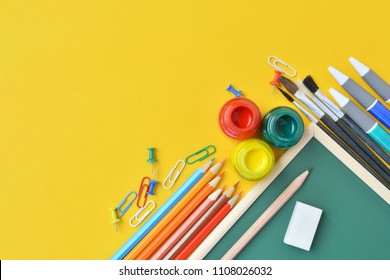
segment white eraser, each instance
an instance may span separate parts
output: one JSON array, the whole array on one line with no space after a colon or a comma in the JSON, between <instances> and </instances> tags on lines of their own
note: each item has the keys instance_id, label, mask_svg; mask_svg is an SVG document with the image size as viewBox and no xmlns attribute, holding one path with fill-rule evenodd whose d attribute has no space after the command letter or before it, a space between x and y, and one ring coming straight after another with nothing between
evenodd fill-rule
<instances>
[{"instance_id":1,"label":"white eraser","mask_svg":"<svg viewBox=\"0 0 390 280\"><path fill-rule=\"evenodd\" d=\"M322 214L322 210L307 204L297 201L294 208L284 239L284 243L296 247L309 251L321 216Z\"/></svg>"}]
</instances>

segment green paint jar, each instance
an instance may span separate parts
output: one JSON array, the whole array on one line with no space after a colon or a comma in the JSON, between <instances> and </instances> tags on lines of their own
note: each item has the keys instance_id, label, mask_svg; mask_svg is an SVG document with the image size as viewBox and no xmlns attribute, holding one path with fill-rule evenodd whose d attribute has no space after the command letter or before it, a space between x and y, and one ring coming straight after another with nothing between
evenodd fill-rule
<instances>
[{"instance_id":1,"label":"green paint jar","mask_svg":"<svg viewBox=\"0 0 390 280\"><path fill-rule=\"evenodd\" d=\"M265 141L273 147L283 149L287 149L293 146L299 142L302 137L304 130L304 124L302 119L300 115L294 110L288 107L280 106L282 107L277 107L268 112L264 117L261 126L261 132Z\"/></svg>"}]
</instances>

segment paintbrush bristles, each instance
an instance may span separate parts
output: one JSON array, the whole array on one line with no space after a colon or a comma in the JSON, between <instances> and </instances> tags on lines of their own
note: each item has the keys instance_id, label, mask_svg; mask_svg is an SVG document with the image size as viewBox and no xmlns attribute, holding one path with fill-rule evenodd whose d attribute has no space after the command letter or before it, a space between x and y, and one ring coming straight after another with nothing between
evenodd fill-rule
<instances>
[{"instance_id":1,"label":"paintbrush bristles","mask_svg":"<svg viewBox=\"0 0 390 280\"><path fill-rule=\"evenodd\" d=\"M294 82L287 78L283 76L282 75L279 79L279 80L281 83L290 93L295 94L299 89L297 85Z\"/></svg>"},{"instance_id":2,"label":"paintbrush bristles","mask_svg":"<svg viewBox=\"0 0 390 280\"><path fill-rule=\"evenodd\" d=\"M278 86L278 89L284 96L289 102L293 103L294 101L294 99L286 92L280 88Z\"/></svg>"},{"instance_id":3,"label":"paintbrush bristles","mask_svg":"<svg viewBox=\"0 0 390 280\"><path fill-rule=\"evenodd\" d=\"M303 84L313 93L315 93L319 88L310 75L309 75L303 80Z\"/></svg>"}]
</instances>

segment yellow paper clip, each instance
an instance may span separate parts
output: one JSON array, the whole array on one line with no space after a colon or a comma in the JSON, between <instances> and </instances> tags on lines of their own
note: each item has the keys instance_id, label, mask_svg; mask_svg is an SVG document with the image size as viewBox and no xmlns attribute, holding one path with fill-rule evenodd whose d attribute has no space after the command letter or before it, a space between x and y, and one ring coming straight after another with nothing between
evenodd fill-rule
<instances>
[{"instance_id":1,"label":"yellow paper clip","mask_svg":"<svg viewBox=\"0 0 390 280\"><path fill-rule=\"evenodd\" d=\"M208 145L200 150L186 157L185 162L188 164L192 164L196 162L200 161L215 153L216 151L216 149L214 145ZM192 158L196 158L194 159L192 161ZM191 158L191 162L190 160Z\"/></svg>"},{"instance_id":2,"label":"yellow paper clip","mask_svg":"<svg viewBox=\"0 0 390 280\"><path fill-rule=\"evenodd\" d=\"M278 58L274 56L271 56L268 58L268 62L272 67L286 75L290 77L295 77L296 75L296 70L286 63ZM279 65L283 65L284 67L284 69L279 66ZM288 71L284 70L287 69Z\"/></svg>"},{"instance_id":3,"label":"yellow paper clip","mask_svg":"<svg viewBox=\"0 0 390 280\"><path fill-rule=\"evenodd\" d=\"M150 200L131 218L129 222L130 226L135 227L137 227L153 210L156 206L155 202L152 200ZM140 219L139 215L150 205L152 205L151 208L148 209ZM134 225L133 220L135 220L137 221Z\"/></svg>"},{"instance_id":4,"label":"yellow paper clip","mask_svg":"<svg viewBox=\"0 0 390 280\"><path fill-rule=\"evenodd\" d=\"M163 187L168 190L172 188L177 179L183 170L186 164L184 160L178 160L178 161L175 165L171 170L170 172L163 182Z\"/></svg>"}]
</instances>

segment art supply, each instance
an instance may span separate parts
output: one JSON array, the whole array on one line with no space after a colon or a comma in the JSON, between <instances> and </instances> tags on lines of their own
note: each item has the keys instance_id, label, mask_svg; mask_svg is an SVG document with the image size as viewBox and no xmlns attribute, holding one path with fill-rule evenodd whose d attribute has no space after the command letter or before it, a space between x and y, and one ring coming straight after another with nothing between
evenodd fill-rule
<instances>
[{"instance_id":1,"label":"art supply","mask_svg":"<svg viewBox=\"0 0 390 280\"><path fill-rule=\"evenodd\" d=\"M216 147L213 145L209 145L193 153L185 158L185 163L188 164L192 164L201 161L206 158L212 155L216 152Z\"/></svg>"},{"instance_id":2,"label":"art supply","mask_svg":"<svg viewBox=\"0 0 390 280\"><path fill-rule=\"evenodd\" d=\"M149 179L149 186L147 191L147 195L149 195L154 196L155 194L155 188L159 182L156 179L157 175L157 171L155 168L154 173L154 177L153 179Z\"/></svg>"},{"instance_id":3,"label":"art supply","mask_svg":"<svg viewBox=\"0 0 390 280\"><path fill-rule=\"evenodd\" d=\"M217 174L221 168L225 160L219 162L215 165L210 168L209 164L206 171L198 181L194 184L182 195L175 201L174 205L170 205L163 213L159 213L159 219L152 225L154 226L147 231L143 237L126 255L123 259L128 260L132 259L136 259L139 254L159 235L162 231L185 207L208 182L214 178ZM209 162L211 165L212 161Z\"/></svg>"},{"instance_id":4,"label":"art supply","mask_svg":"<svg viewBox=\"0 0 390 280\"><path fill-rule=\"evenodd\" d=\"M238 174L242 177L248 180L257 180L264 177L271 171L275 164L275 158L274 153L270 146L265 142L259 139L253 138L251 139L243 140L235 145L232 150L230 154L230 160L232 165Z\"/></svg>"},{"instance_id":5,"label":"art supply","mask_svg":"<svg viewBox=\"0 0 390 280\"><path fill-rule=\"evenodd\" d=\"M371 69L353 57L350 57L349 60L352 65L358 73L375 92L380 96L382 97L385 102L390 103L390 85L386 82L378 75Z\"/></svg>"},{"instance_id":6,"label":"art supply","mask_svg":"<svg viewBox=\"0 0 390 280\"><path fill-rule=\"evenodd\" d=\"M141 181L140 186L137 197L137 206L138 208L142 208L146 203L148 195L149 186L150 178L148 177L143 177ZM143 200L143 202L140 201Z\"/></svg>"},{"instance_id":7,"label":"art supply","mask_svg":"<svg viewBox=\"0 0 390 280\"><path fill-rule=\"evenodd\" d=\"M322 103L322 101L315 97L313 93L311 93L301 81L297 81L296 84L300 90L306 94L309 98L313 100L313 102L321 108L321 110L325 109L324 113L330 117L331 117L334 122L343 132L349 136L352 141L356 143L357 146L361 149L374 161L380 166L381 166L383 170L387 171L388 168L382 163L380 159L381 157L371 151L370 148L376 152L383 155L386 154L375 142L362 131L357 135L354 133L360 131L355 128L355 131L350 129L350 127L342 120L344 119L339 118L334 114L331 111L326 105ZM365 141L361 138L368 138L371 146ZM390 158L390 157L386 156L383 158Z\"/></svg>"},{"instance_id":8,"label":"art supply","mask_svg":"<svg viewBox=\"0 0 390 280\"><path fill-rule=\"evenodd\" d=\"M299 189L305 181L311 170L310 169L305 171L294 180L279 196L267 209L256 221L246 232L222 258L224 260L231 260L235 258L248 243L252 240L254 236L260 232L263 227L267 224L282 207Z\"/></svg>"},{"instance_id":9,"label":"art supply","mask_svg":"<svg viewBox=\"0 0 390 280\"><path fill-rule=\"evenodd\" d=\"M174 259L181 250L201 229L205 225L221 208L224 204L228 201L235 190L238 183L237 183L223 192L223 193L217 200L206 212L184 235L174 246L164 257L163 259L166 260L170 259Z\"/></svg>"},{"instance_id":10,"label":"art supply","mask_svg":"<svg viewBox=\"0 0 390 280\"><path fill-rule=\"evenodd\" d=\"M335 68L330 66L328 69L329 71L336 80L350 95L354 97L356 101L375 117L377 119L388 128L390 129L390 111L379 101L373 96L369 93L363 88L350 78Z\"/></svg>"},{"instance_id":11,"label":"art supply","mask_svg":"<svg viewBox=\"0 0 390 280\"><path fill-rule=\"evenodd\" d=\"M390 156L384 151L382 146L367 133L368 130L364 130L361 124L362 120L345 113L325 95L321 91L311 76L307 76L303 81L306 87L326 105L337 117L341 119L344 124L349 128L369 147L383 160L390 166ZM374 121L365 114L364 119L369 118L369 123ZM363 112L360 108L358 109ZM358 120L358 122L355 121Z\"/></svg>"},{"instance_id":12,"label":"art supply","mask_svg":"<svg viewBox=\"0 0 390 280\"><path fill-rule=\"evenodd\" d=\"M296 76L296 70L292 67L286 63L275 56L270 56L268 59L268 65L269 63L272 67L286 75L292 78Z\"/></svg>"},{"instance_id":13,"label":"art supply","mask_svg":"<svg viewBox=\"0 0 390 280\"><path fill-rule=\"evenodd\" d=\"M213 179L204 186L185 206L182 210L178 212L174 218L165 226L159 234L154 237L151 241L135 259L141 260L145 260L149 259L152 255L172 234L186 219L190 215L191 215L196 208L207 198L216 187L222 178L223 173Z\"/></svg>"},{"instance_id":14,"label":"art supply","mask_svg":"<svg viewBox=\"0 0 390 280\"><path fill-rule=\"evenodd\" d=\"M386 186L387 182L376 173L375 170L358 156L352 149L337 137L335 135L332 131L320 122L312 115L302 106L297 102L286 92L279 88L278 87L279 90L287 100L293 103L311 122L317 126L324 132L333 140L352 157L363 167L380 182Z\"/></svg>"},{"instance_id":15,"label":"art supply","mask_svg":"<svg viewBox=\"0 0 390 280\"><path fill-rule=\"evenodd\" d=\"M168 175L163 182L163 187L168 190L172 188L174 184L183 170L186 164L184 160L178 160L174 167L173 167Z\"/></svg>"},{"instance_id":16,"label":"art supply","mask_svg":"<svg viewBox=\"0 0 390 280\"><path fill-rule=\"evenodd\" d=\"M336 90L330 87L329 91L330 93L348 115L361 127L363 131L378 143L382 147L390 154L390 134L383 128L373 119L369 116L359 107L349 99Z\"/></svg>"},{"instance_id":17,"label":"art supply","mask_svg":"<svg viewBox=\"0 0 390 280\"><path fill-rule=\"evenodd\" d=\"M285 77L281 77L280 80L283 85L289 92L295 96L311 110L323 123L357 154L376 172L388 183L390 182L390 178L389 171L388 167L381 161L377 157L368 147L364 146L360 146L356 140L352 138L336 125L334 121L328 116L312 101L303 93L299 89L292 81Z\"/></svg>"},{"instance_id":18,"label":"art supply","mask_svg":"<svg viewBox=\"0 0 390 280\"><path fill-rule=\"evenodd\" d=\"M156 206L156 203L152 200L150 200L142 207L130 218L129 222L130 226L135 227L137 227L153 210ZM139 216L142 214L143 214L141 217Z\"/></svg>"},{"instance_id":19,"label":"art supply","mask_svg":"<svg viewBox=\"0 0 390 280\"><path fill-rule=\"evenodd\" d=\"M261 123L261 113L257 105L252 101L239 95L235 97L237 98L234 98L225 103L221 109L219 115L219 123L222 130L226 135L234 139L242 140L247 139L253 137L257 133Z\"/></svg>"},{"instance_id":20,"label":"art supply","mask_svg":"<svg viewBox=\"0 0 390 280\"><path fill-rule=\"evenodd\" d=\"M299 248L309 251L311 247L318 225L323 211L320 209L304 203L297 201L294 208L284 239L284 243Z\"/></svg>"},{"instance_id":21,"label":"art supply","mask_svg":"<svg viewBox=\"0 0 390 280\"><path fill-rule=\"evenodd\" d=\"M237 194L227 202L222 207L207 223L188 243L178 254L173 260L186 260L189 256L199 245L209 234L226 216L231 210L237 202L239 198L240 194Z\"/></svg>"},{"instance_id":22,"label":"art supply","mask_svg":"<svg viewBox=\"0 0 390 280\"><path fill-rule=\"evenodd\" d=\"M206 212L211 206L215 203L222 192L222 188L219 188L207 197L189 216L165 241L156 251L150 259L153 260L161 260L179 241L190 229Z\"/></svg>"},{"instance_id":23,"label":"art supply","mask_svg":"<svg viewBox=\"0 0 390 280\"><path fill-rule=\"evenodd\" d=\"M147 222L110 258L113 260L119 260L125 257L146 235L176 204L203 176L212 164L213 159L205 164L194 172L182 185L157 211L153 216L149 218Z\"/></svg>"},{"instance_id":24,"label":"art supply","mask_svg":"<svg viewBox=\"0 0 390 280\"><path fill-rule=\"evenodd\" d=\"M288 107L282 106L273 109L266 113L263 119L261 126L261 130L264 140L269 144L274 147L282 149L286 149L291 147L298 143L301 138L303 134L304 128L304 124L302 119L298 113L294 110Z\"/></svg>"},{"instance_id":25,"label":"art supply","mask_svg":"<svg viewBox=\"0 0 390 280\"><path fill-rule=\"evenodd\" d=\"M147 162L151 164L151 171L153 175L155 172L155 162L157 162L155 155L155 150L157 150L153 147L149 147L148 149L149 153L149 159L148 157Z\"/></svg>"}]
</instances>

